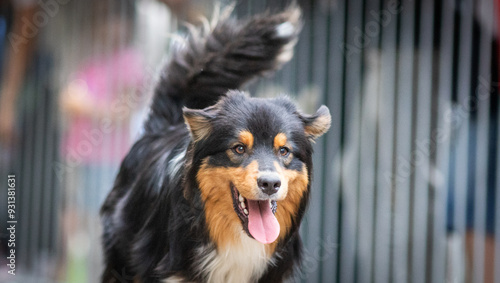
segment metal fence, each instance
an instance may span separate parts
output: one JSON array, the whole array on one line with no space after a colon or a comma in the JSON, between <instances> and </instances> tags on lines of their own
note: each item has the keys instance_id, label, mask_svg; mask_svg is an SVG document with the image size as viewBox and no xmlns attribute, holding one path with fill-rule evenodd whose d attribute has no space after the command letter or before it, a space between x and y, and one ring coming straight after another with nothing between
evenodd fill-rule
<instances>
[{"instance_id":1,"label":"metal fence","mask_svg":"<svg viewBox=\"0 0 500 283\"><path fill-rule=\"evenodd\" d=\"M327 0L298 1L303 10L304 24L293 60L274 76L249 87L254 95L265 96L286 93L295 97L304 111L311 113L321 104L327 104L332 114L332 128L315 146L314 179L311 202L301 230L306 250L302 270L294 280L299 282L500 282L500 192L500 133L498 15L500 10L498 1ZM113 45L110 38L95 40L100 32L91 27L101 25L99 15L87 1L64 1L39 34L41 48L34 58L20 103L18 141L13 148L2 148L1 178L14 173L18 181L17 230L19 274L27 279L18 281L95 282L101 268L99 229L95 206L88 207L109 189L108 177L116 171L123 141L109 140L90 145L90 149L114 152L107 160L99 160L97 169L90 170L62 150L71 122L60 108L60 96L66 95L65 89L79 82L78 69L93 56ZM147 86L152 85L160 57L167 52L177 26L166 7L154 1L142 0L135 3L135 34L132 46L144 57L141 82L135 86L138 93L147 93ZM138 130L149 97L144 97L136 102L126 119L118 119L116 130L133 136ZM290 1L237 1L235 14L240 17L266 10L280 10ZM2 180L0 201L2 244L6 239L6 182ZM212 10L212 1L199 1L196 11L203 13ZM106 12L127 17L126 7L114 7ZM6 275L2 261L0 279L13 280Z\"/></svg>"}]
</instances>

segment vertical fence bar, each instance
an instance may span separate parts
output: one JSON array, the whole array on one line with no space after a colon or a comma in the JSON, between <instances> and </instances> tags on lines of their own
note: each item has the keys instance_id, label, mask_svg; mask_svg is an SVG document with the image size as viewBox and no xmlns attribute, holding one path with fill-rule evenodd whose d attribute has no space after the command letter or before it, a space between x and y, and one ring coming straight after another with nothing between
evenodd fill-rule
<instances>
[{"instance_id":1,"label":"vertical fence bar","mask_svg":"<svg viewBox=\"0 0 500 283\"><path fill-rule=\"evenodd\" d=\"M469 157L468 153L469 145L469 114L465 109L465 105L468 101L471 90L470 79L471 73L472 51L472 18L473 4L470 0L461 3L459 8L460 16L459 47L458 78L457 96L458 104L455 108L454 112L455 120L453 125L455 142L454 148L455 162L453 185L454 189L454 226L458 233L463 237L465 236L466 227L467 199L466 201L467 190ZM466 265L461 269L467 274Z\"/></svg>"},{"instance_id":2,"label":"vertical fence bar","mask_svg":"<svg viewBox=\"0 0 500 283\"><path fill-rule=\"evenodd\" d=\"M325 244L326 239L322 237L322 225L323 209L325 205L324 200L324 190L327 189L324 179L325 169L322 165L324 161L325 149L324 144L326 139L322 138L316 142L314 157L314 170L313 174L314 178L311 190L311 202L308 210L308 219L309 249L305 258L310 260L305 262L305 268L308 273L308 282L322 282L322 267L321 260L326 255ZM327 18L327 13L315 3L308 8L309 12L310 30L309 46L310 58L309 63L310 67L309 78L309 89L315 89L319 90L317 100L319 102L325 101L325 93L327 66L325 59L327 56L327 43L328 39Z\"/></svg>"},{"instance_id":3,"label":"vertical fence bar","mask_svg":"<svg viewBox=\"0 0 500 283\"><path fill-rule=\"evenodd\" d=\"M362 60L360 52L355 52L351 53L346 53L345 78L345 89L343 133L344 142L342 159L341 163L342 169L342 190L342 205L341 216L342 220L341 235L341 243L340 282L354 282L355 278L355 261L356 253L355 246L357 233L356 229L359 169L358 161L359 143L359 119L360 111L359 104L360 94L361 66ZM359 12L362 8L362 0L347 1L347 23L345 43L348 44L362 45L358 42L362 39L355 35L355 30L361 30L362 26L362 16Z\"/></svg>"},{"instance_id":4,"label":"vertical fence bar","mask_svg":"<svg viewBox=\"0 0 500 283\"><path fill-rule=\"evenodd\" d=\"M437 126L431 134L431 141L435 144L436 156L436 164L432 174L431 179L435 189L433 235L432 260L432 282L438 283L456 279L446 278L446 256L447 234L446 230L448 189L449 161L451 131L449 121L445 115L451 110L452 93L453 55L453 49L454 35L453 31L455 6L453 1L443 1L442 6L439 57L439 82L437 98Z\"/></svg>"},{"instance_id":5,"label":"vertical fence bar","mask_svg":"<svg viewBox=\"0 0 500 283\"><path fill-rule=\"evenodd\" d=\"M397 12L390 1L385 1L384 5L380 13L379 19L382 33L381 39L380 76L381 74L380 89L377 99L378 117L377 165L376 186L377 195L376 206L375 234L374 237L376 245L374 250L375 258L375 282L381 283L390 281L391 220L392 187L393 183L385 177L392 173L394 123L395 79L396 75L395 71L396 65L396 40Z\"/></svg>"},{"instance_id":6,"label":"vertical fence bar","mask_svg":"<svg viewBox=\"0 0 500 283\"><path fill-rule=\"evenodd\" d=\"M475 282L483 282L485 279L485 247L487 207L488 174L489 170L488 162L490 101L491 63L491 50L493 26L493 4L491 0L482 0L477 3L477 13L482 20L483 26L480 26L479 43L479 63L478 78L474 78L477 84L474 91L471 95L477 99L477 118L476 147L475 151L476 159L474 193L475 193L474 208L474 250L473 277Z\"/></svg>"},{"instance_id":7,"label":"vertical fence bar","mask_svg":"<svg viewBox=\"0 0 500 283\"><path fill-rule=\"evenodd\" d=\"M410 197L410 183L412 171L408 161L411 156L411 139L412 111L414 56L415 8L415 1L409 0L404 0L402 4L403 9L400 15L401 19L399 33L399 46L397 95L396 136L396 161L395 174L392 179L395 184L394 203L394 234L392 272L392 278L393 282L410 282L408 266L409 243Z\"/></svg>"},{"instance_id":8,"label":"vertical fence bar","mask_svg":"<svg viewBox=\"0 0 500 283\"><path fill-rule=\"evenodd\" d=\"M346 17L345 10L345 1L341 0L334 3L329 1L330 17L330 35L328 45L329 50L328 54L327 71L328 78L326 88L327 92L326 103L330 110L332 117L332 123L331 128L326 137L327 146L325 157L326 161L325 172L325 191L324 198L323 239L327 241L331 246L330 251L331 255L324 254L322 273L323 282L336 282L338 271L338 260L339 248L337 244L339 240L338 234L339 230L339 211L338 209L341 179L338 173L341 170L335 160L342 155L341 150L342 118L343 74L342 69L344 57L343 51L340 47L344 39L345 21Z\"/></svg>"},{"instance_id":9,"label":"vertical fence bar","mask_svg":"<svg viewBox=\"0 0 500 283\"><path fill-rule=\"evenodd\" d=\"M63 51L56 56L57 60L55 65L57 68L54 72L53 83L57 92L54 95L52 119L52 124L54 128L54 134L48 143L53 144L53 159L49 169L52 174L51 184L57 189L54 194L51 205L54 212L54 236L51 240L54 246L54 253L55 257L54 262L63 266L58 267L62 269L66 266L61 259L66 257L65 250L64 220L64 197L65 193L64 178L59 167L63 161L61 153L62 141L62 126L61 119L62 115L59 102L63 84L65 81L63 70L64 64ZM65 36L69 29L67 24L63 24L66 20L70 8L66 6L56 22L57 31L59 35L55 39L54 45L62 47L66 40ZM65 273L63 270L58 276ZM71 46L71 42L68 42L69 46Z\"/></svg>"},{"instance_id":10,"label":"vertical fence bar","mask_svg":"<svg viewBox=\"0 0 500 283\"><path fill-rule=\"evenodd\" d=\"M21 191L21 202L18 207L20 223L19 244L19 258L21 259L20 266L21 271L23 262L27 271L29 271L33 264L32 257L33 250L31 238L29 231L31 231L31 224L33 212L31 202L33 201L32 196L32 189L34 186L34 161L35 147L34 143L35 139L35 117L31 115L31 112L26 110L33 106L33 102L26 99L22 100L21 110L22 132L21 130L22 140L21 144L23 159L20 174L20 178L22 178L22 187L27 188ZM30 91L27 86L24 91Z\"/></svg>"},{"instance_id":11,"label":"vertical fence bar","mask_svg":"<svg viewBox=\"0 0 500 283\"><path fill-rule=\"evenodd\" d=\"M44 124L46 118L47 100L46 101L47 91L46 83L48 76L46 62L45 58L38 58L38 62L34 62L35 66L34 71L34 83L33 87L27 95L29 96L37 94L34 98L35 104L35 108L32 114L35 120L35 130L33 142L35 146L34 151L34 157L33 164L34 168L33 175L33 188L33 196L31 208L32 210L30 230L30 239L32 248L31 257L33 259L34 271L37 273L41 272L41 256L42 248L40 244L41 236L41 217L43 209L42 204L43 197L47 192L47 188L43 186L43 169L46 165L44 155L46 143L44 143L46 132L46 127ZM39 54L40 57L45 56L45 54Z\"/></svg>"},{"instance_id":12,"label":"vertical fence bar","mask_svg":"<svg viewBox=\"0 0 500 283\"><path fill-rule=\"evenodd\" d=\"M379 73L375 70L375 74L368 72L363 86L362 97L362 102L360 140L360 170L360 178L358 207L359 211L358 222L357 249L357 273L359 282L370 282L373 275L373 263L374 223L373 219L374 205L375 162L376 136L376 129L373 124L376 118L375 107L377 97L373 90L377 88ZM368 61L376 64L366 68L377 68L377 62L372 59Z\"/></svg>"},{"instance_id":13,"label":"vertical fence bar","mask_svg":"<svg viewBox=\"0 0 500 283\"><path fill-rule=\"evenodd\" d=\"M374 257L373 251L374 249L374 221L376 158L376 142L377 100L380 78L380 62L379 50L381 27L379 20L372 15L380 12L380 2L375 0L373 1L366 1L363 11L365 19L365 23L362 30L365 35L365 46L361 50L364 62L361 101L360 126L359 141L360 145L359 154L359 168L360 172L359 184L357 236L357 258L356 262L357 266L357 282L371 282L373 277Z\"/></svg>"},{"instance_id":14,"label":"vertical fence bar","mask_svg":"<svg viewBox=\"0 0 500 283\"><path fill-rule=\"evenodd\" d=\"M427 282L427 277L426 263L428 259L427 254L427 243L428 231L427 227L428 215L429 166L429 149L424 147L430 137L431 113L432 75L433 71L432 67L433 63L433 21L434 5L433 1L425 0L420 3L421 7L420 18L418 50L418 71L416 101L416 129L415 140L413 140L412 163L414 174L414 196L413 219L412 266L413 283Z\"/></svg>"},{"instance_id":15,"label":"vertical fence bar","mask_svg":"<svg viewBox=\"0 0 500 283\"><path fill-rule=\"evenodd\" d=\"M294 74L297 78L292 83L292 93L297 94L304 87L310 83L310 78L311 66L310 62L311 58L312 33L311 22L311 2L301 3L304 22L304 25L301 32L299 40L295 48L295 65ZM310 215L311 211L310 209L312 205L310 205L301 225L301 233L304 245L305 255L310 256L310 252L315 248L313 239L314 235L312 231L309 234L309 229L314 226L316 219L312 219ZM302 282L307 282L315 277L314 271L314 267L312 264L303 269L302 278ZM317 192L311 192L311 203L319 200L314 198L318 193L316 180L311 186L311 190ZM313 156L313 162L317 161L317 156ZM317 167L314 172L317 172ZM319 205L316 202L315 205Z\"/></svg>"}]
</instances>

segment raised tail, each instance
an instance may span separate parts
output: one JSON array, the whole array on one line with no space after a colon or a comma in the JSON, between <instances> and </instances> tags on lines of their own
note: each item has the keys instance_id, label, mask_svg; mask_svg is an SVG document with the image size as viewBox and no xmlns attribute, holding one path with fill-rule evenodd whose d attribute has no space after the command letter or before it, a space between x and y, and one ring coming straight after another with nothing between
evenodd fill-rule
<instances>
[{"instance_id":1,"label":"raised tail","mask_svg":"<svg viewBox=\"0 0 500 283\"><path fill-rule=\"evenodd\" d=\"M291 59L293 51L301 26L301 12L297 6L292 6L283 12L276 14L265 13L253 17L245 21L237 21L224 16L207 31L193 31L182 47L175 51L171 60L163 70L158 85L156 86L150 114L145 126L147 132L159 132L183 122L182 111L183 106L190 108L199 109L214 105L229 89L238 89L246 82L257 76L279 69L282 65Z\"/></svg>"}]
</instances>

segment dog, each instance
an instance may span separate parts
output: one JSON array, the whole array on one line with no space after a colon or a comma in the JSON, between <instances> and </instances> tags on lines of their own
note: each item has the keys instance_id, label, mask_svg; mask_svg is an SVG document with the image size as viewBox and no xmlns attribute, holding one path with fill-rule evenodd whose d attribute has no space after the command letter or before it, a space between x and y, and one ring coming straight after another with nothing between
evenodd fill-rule
<instances>
[{"instance_id":1,"label":"dog","mask_svg":"<svg viewBox=\"0 0 500 283\"><path fill-rule=\"evenodd\" d=\"M292 6L279 13L266 13L238 21L224 15L208 29L193 30L182 46L175 51L170 61L162 71L155 89L149 115L144 123L144 133L135 143L123 161L113 187L101 209L103 229L103 245L106 265L101 282L281 282L292 276L300 263L302 251L299 228L310 194L313 142L330 128L331 119L328 107L322 106L312 115L302 113L288 97L254 98L240 90L247 82L276 70L291 59L302 23L300 8Z\"/></svg>"}]
</instances>

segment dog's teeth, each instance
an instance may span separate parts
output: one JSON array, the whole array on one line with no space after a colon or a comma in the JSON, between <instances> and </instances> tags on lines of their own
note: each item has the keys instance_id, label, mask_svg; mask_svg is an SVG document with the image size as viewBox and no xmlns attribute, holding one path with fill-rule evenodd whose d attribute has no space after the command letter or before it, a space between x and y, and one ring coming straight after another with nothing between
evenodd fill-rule
<instances>
[{"instance_id":1,"label":"dog's teeth","mask_svg":"<svg viewBox=\"0 0 500 283\"><path fill-rule=\"evenodd\" d=\"M245 202L240 202L241 207L244 209L246 208L245 204L243 203Z\"/></svg>"},{"instance_id":2,"label":"dog's teeth","mask_svg":"<svg viewBox=\"0 0 500 283\"><path fill-rule=\"evenodd\" d=\"M272 202L270 200L269 202L270 208L273 208Z\"/></svg>"},{"instance_id":3,"label":"dog's teeth","mask_svg":"<svg viewBox=\"0 0 500 283\"><path fill-rule=\"evenodd\" d=\"M241 195L239 195L239 200L240 202L244 202L244 197Z\"/></svg>"},{"instance_id":4,"label":"dog's teeth","mask_svg":"<svg viewBox=\"0 0 500 283\"><path fill-rule=\"evenodd\" d=\"M248 210L246 209L244 209L244 212L247 216L248 214Z\"/></svg>"}]
</instances>

